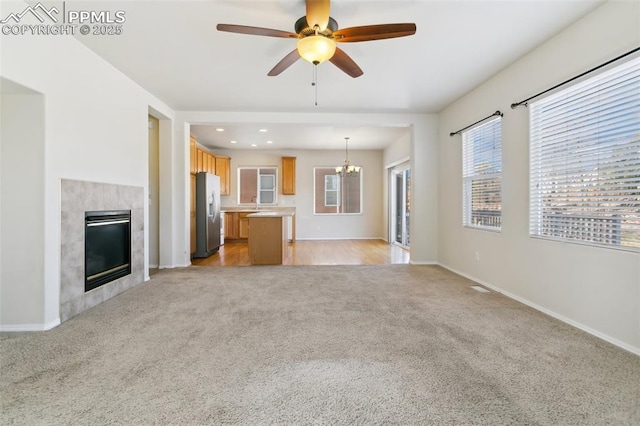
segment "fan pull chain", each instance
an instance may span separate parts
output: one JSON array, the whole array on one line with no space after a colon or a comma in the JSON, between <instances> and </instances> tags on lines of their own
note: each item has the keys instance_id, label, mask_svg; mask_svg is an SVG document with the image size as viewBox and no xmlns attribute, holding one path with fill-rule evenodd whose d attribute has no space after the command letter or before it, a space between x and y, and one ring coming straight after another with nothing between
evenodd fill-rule
<instances>
[{"instance_id":1,"label":"fan pull chain","mask_svg":"<svg viewBox=\"0 0 640 426\"><path fill-rule=\"evenodd\" d=\"M313 77L312 86L314 87L315 91L315 106L319 105L318 104L317 99L318 88L317 83L317 65L314 64L313 71Z\"/></svg>"}]
</instances>

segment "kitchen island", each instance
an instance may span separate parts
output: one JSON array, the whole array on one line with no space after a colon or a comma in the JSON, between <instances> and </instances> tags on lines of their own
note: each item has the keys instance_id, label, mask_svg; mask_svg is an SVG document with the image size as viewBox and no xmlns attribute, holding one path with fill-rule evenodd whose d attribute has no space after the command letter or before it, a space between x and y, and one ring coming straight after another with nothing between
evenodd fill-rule
<instances>
[{"instance_id":1,"label":"kitchen island","mask_svg":"<svg viewBox=\"0 0 640 426\"><path fill-rule=\"evenodd\" d=\"M288 226L289 218L295 213L291 212L263 211L254 213L248 214L249 228L248 249L250 262L254 265L274 265L286 263L288 254Z\"/></svg>"}]
</instances>

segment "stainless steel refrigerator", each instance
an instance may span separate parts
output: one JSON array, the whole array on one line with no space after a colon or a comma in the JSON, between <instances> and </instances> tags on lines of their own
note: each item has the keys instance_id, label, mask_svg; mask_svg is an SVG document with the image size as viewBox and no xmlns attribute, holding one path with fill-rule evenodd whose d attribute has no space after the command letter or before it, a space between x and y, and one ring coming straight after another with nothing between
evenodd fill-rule
<instances>
[{"instance_id":1,"label":"stainless steel refrigerator","mask_svg":"<svg viewBox=\"0 0 640 426\"><path fill-rule=\"evenodd\" d=\"M203 171L196 174L196 251L193 257L200 258L208 257L219 249L220 243L220 177Z\"/></svg>"}]
</instances>

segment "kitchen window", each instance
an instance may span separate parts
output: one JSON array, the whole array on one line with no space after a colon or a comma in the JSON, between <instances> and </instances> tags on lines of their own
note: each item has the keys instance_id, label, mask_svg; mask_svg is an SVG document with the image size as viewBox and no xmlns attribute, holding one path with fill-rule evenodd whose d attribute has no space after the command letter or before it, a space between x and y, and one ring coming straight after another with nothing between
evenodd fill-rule
<instances>
[{"instance_id":1,"label":"kitchen window","mask_svg":"<svg viewBox=\"0 0 640 426\"><path fill-rule=\"evenodd\" d=\"M499 231L501 227L502 185L502 148L501 135L502 119L499 117L463 132L463 225L469 227Z\"/></svg>"},{"instance_id":2,"label":"kitchen window","mask_svg":"<svg viewBox=\"0 0 640 426\"><path fill-rule=\"evenodd\" d=\"M530 104L530 236L630 250L640 250L640 57Z\"/></svg>"},{"instance_id":3,"label":"kitchen window","mask_svg":"<svg viewBox=\"0 0 640 426\"><path fill-rule=\"evenodd\" d=\"M242 166L238 168L238 204L252 204L277 205L277 167L273 166L261 167L250 167Z\"/></svg>"}]
</instances>

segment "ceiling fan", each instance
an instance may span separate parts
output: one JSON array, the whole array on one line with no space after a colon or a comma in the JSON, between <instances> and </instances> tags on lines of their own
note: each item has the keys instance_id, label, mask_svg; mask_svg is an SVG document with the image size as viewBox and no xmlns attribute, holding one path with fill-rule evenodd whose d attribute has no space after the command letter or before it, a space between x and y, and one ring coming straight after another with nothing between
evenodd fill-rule
<instances>
[{"instance_id":1,"label":"ceiling fan","mask_svg":"<svg viewBox=\"0 0 640 426\"><path fill-rule=\"evenodd\" d=\"M298 19L295 24L295 33L273 29L231 24L218 24L216 30L236 33L274 37L298 39L297 48L284 57L268 74L268 76L277 76L293 64L301 57L311 63L317 65L328 60L348 75L354 78L361 76L363 72L357 64L342 50L336 46L336 42L342 43L367 41L409 36L415 34L417 26L413 23L402 23L371 25L339 29L336 20L329 16L330 12L330 0L306 0L306 15Z\"/></svg>"}]
</instances>

